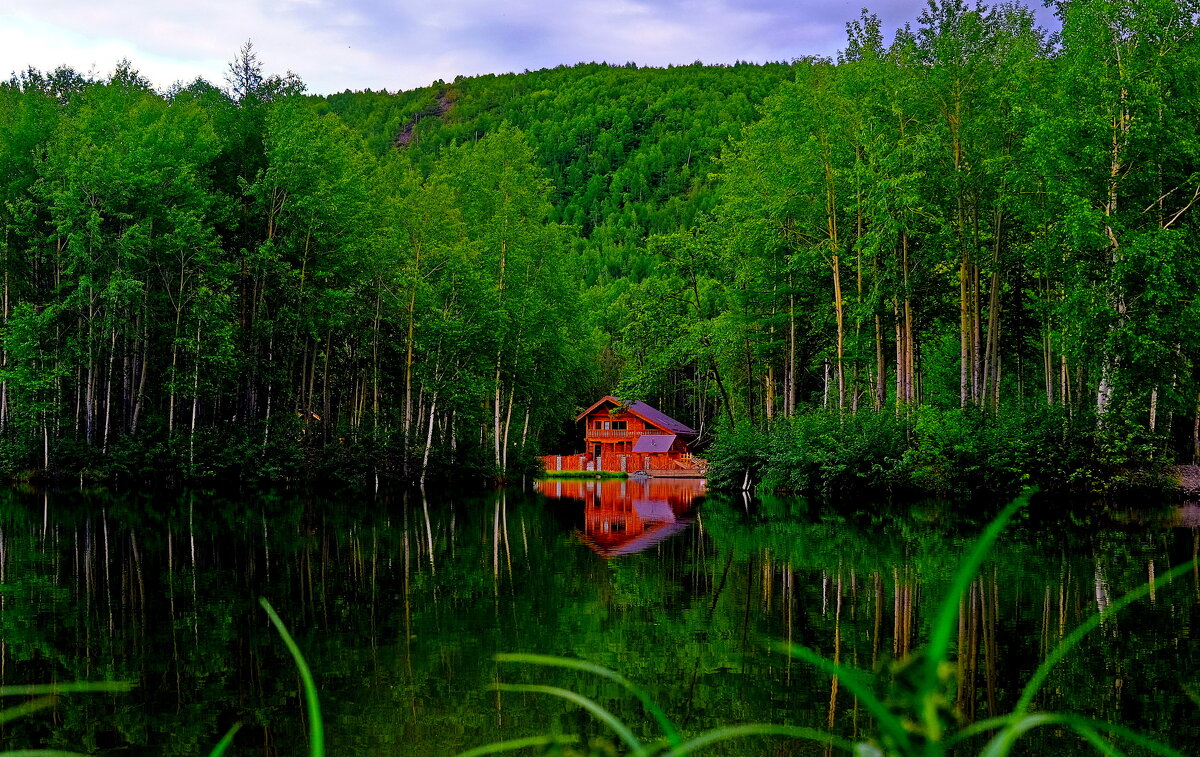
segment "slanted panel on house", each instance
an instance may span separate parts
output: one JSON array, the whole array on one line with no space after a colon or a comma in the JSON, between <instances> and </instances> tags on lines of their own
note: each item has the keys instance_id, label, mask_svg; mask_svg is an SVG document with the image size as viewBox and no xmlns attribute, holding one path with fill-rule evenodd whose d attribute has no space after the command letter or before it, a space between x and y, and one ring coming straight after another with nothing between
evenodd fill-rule
<instances>
[{"instance_id":1,"label":"slanted panel on house","mask_svg":"<svg viewBox=\"0 0 1200 757\"><path fill-rule=\"evenodd\" d=\"M673 443L676 439L675 435L660 434L658 435L644 435L639 437L633 449L633 453L644 453L648 454L657 453L666 453L670 451Z\"/></svg>"}]
</instances>

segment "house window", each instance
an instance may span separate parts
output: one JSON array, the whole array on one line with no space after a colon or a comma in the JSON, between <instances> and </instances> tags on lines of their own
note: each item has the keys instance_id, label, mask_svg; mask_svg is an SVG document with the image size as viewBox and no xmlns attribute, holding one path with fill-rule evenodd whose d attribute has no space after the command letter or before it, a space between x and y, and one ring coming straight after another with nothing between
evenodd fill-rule
<instances>
[{"instance_id":1,"label":"house window","mask_svg":"<svg viewBox=\"0 0 1200 757\"><path fill-rule=\"evenodd\" d=\"M612 421L612 430L626 430L627 426L627 421Z\"/></svg>"},{"instance_id":2,"label":"house window","mask_svg":"<svg viewBox=\"0 0 1200 757\"><path fill-rule=\"evenodd\" d=\"M603 424L603 428L607 430L611 428L611 422L609 421L604 421Z\"/></svg>"},{"instance_id":3,"label":"house window","mask_svg":"<svg viewBox=\"0 0 1200 757\"><path fill-rule=\"evenodd\" d=\"M598 420L596 420L594 428L598 430L602 428L602 422Z\"/></svg>"}]
</instances>

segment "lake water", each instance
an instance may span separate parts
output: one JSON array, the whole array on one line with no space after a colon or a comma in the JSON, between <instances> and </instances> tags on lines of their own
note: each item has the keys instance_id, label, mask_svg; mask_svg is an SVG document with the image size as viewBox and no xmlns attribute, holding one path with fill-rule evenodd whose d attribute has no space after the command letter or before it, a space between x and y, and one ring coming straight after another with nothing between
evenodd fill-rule
<instances>
[{"instance_id":1,"label":"lake water","mask_svg":"<svg viewBox=\"0 0 1200 757\"><path fill-rule=\"evenodd\" d=\"M173 496L11 492L0 495L0 685L111 679L137 682L129 694L76 694L0 728L0 748L57 748L111 755L205 755L236 721L235 754L304 754L305 719L294 666L257 600L266 596L289 626L317 676L330 755L445 755L493 741L558 731L613 743L612 733L569 702L545 694L497 692L497 681L567 687L602 703L647 740L656 735L638 704L615 684L585 673L495 662L498 651L579 657L613 669L644 687L685 733L745 722L789 723L865 738L870 722L843 686L773 648L779 642L801 643L843 664L878 671L920 646L960 556L997 508L939 503L826 507L796 499L709 495L697 481L544 481L533 490L475 496L270 493L240 499L201 493ZM1032 671L1061 638L1098 609L1198 554L1200 517L1195 507L1091 515L1089 508L1037 501L1006 530L960 606L956 695L963 720L978 720L1007 711ZM1193 753L1200 744L1200 716L1187 691L1200 692L1200 577L1194 571L1152 593L1097 629L1053 673L1036 706L1121 723ZM822 749L798 741L743 739L710 751L714 754L820 754ZM1091 753L1076 737L1043 728L1024 741L1026 754Z\"/></svg>"}]
</instances>

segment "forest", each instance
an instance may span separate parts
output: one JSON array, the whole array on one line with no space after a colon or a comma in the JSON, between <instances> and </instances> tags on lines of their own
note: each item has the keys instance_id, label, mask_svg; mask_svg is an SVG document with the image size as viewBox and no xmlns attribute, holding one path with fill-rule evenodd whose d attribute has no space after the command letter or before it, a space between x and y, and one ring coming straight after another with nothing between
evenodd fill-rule
<instances>
[{"instance_id":1,"label":"forest","mask_svg":"<svg viewBox=\"0 0 1200 757\"><path fill-rule=\"evenodd\" d=\"M574 413L606 394L646 401L703 431L713 483L836 492L1010 490L1031 482L1089 491L1164 483L1170 464L1194 461L1200 444L1200 274L1195 206L1200 196L1200 3L1177 0L1065 0L1054 3L1062 30L1042 31L1028 6L935 0L889 40L869 10L847 24L846 46L836 60L808 57L772 64L684 65L658 69L603 63L436 82L421 90L308 95L295 74L268 75L249 42L232 60L226 87L199 79L158 92L126 61L105 78L27 69L0 86L0 262L0 472L15 477L152 480L324 478L347 482L500 479L531 471L540 452L575 451Z\"/></svg>"}]
</instances>

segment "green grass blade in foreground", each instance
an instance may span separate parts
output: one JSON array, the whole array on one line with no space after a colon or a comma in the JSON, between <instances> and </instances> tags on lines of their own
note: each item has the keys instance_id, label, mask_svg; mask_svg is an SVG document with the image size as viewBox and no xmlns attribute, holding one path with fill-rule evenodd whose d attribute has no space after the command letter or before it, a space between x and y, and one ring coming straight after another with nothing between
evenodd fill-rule
<instances>
[{"instance_id":1,"label":"green grass blade in foreground","mask_svg":"<svg viewBox=\"0 0 1200 757\"><path fill-rule=\"evenodd\" d=\"M1113 602L1103 611L1092 615L1066 637L1054 648L1028 681L1014 710L1014 714L1021 715L1028 711L1037 693L1044 684L1054 666L1079 644L1086 635L1097 627L1105 620L1135 601L1148 594L1155 585L1163 585L1191 571L1197 561L1193 560L1179 565L1157 578L1155 584L1146 583L1132 590Z\"/></svg>"},{"instance_id":2,"label":"green grass blade in foreground","mask_svg":"<svg viewBox=\"0 0 1200 757\"><path fill-rule=\"evenodd\" d=\"M529 737L500 742L475 748L458 754L457 757L480 757L484 755L494 754L528 748L575 744L579 742L579 737L572 735L546 735Z\"/></svg>"},{"instance_id":3,"label":"green grass blade in foreground","mask_svg":"<svg viewBox=\"0 0 1200 757\"><path fill-rule=\"evenodd\" d=\"M1017 737L1034 728L1049 725L1064 726L1074 731L1082 738L1096 748L1098 752L1109 757L1120 757L1124 754L1099 734L1093 721L1069 714L1041 713L1011 718L1009 728L994 738L987 745L979 757L1006 757L1010 752L1013 740ZM1011 739L1005 738L1005 734L1011 732L1015 736Z\"/></svg>"},{"instance_id":4,"label":"green grass blade in foreground","mask_svg":"<svg viewBox=\"0 0 1200 757\"><path fill-rule=\"evenodd\" d=\"M951 747L980 734L1006 727L1014 727L1025 718L1041 718L1025 728L1022 732L1039 725L1065 723L1067 718L1082 723L1097 733L1105 732L1128 741L1149 753L1169 757L1183 757L1182 753L1172 747L1149 738L1121 725L1081 717L1074 715L1062 715L1054 713L1034 713L1024 716L1012 714L976 722L958 732L951 738L946 741L946 746Z\"/></svg>"},{"instance_id":5,"label":"green grass blade in foreground","mask_svg":"<svg viewBox=\"0 0 1200 757\"><path fill-rule=\"evenodd\" d=\"M59 700L56 696L44 696L15 706L0 710L0 724L4 724L29 715L39 710L51 707Z\"/></svg>"},{"instance_id":6,"label":"green grass blade in foreground","mask_svg":"<svg viewBox=\"0 0 1200 757\"><path fill-rule=\"evenodd\" d=\"M853 743L816 729L783 725L761 724L744 724L717 728L700 734L668 752L667 757L689 754L698 749L720 741L749 736L778 736L805 739L853 752L856 747Z\"/></svg>"},{"instance_id":7,"label":"green grass blade in foreground","mask_svg":"<svg viewBox=\"0 0 1200 757\"><path fill-rule=\"evenodd\" d=\"M610 712L594 701L575 692L557 687L538 685L514 684L495 684L493 688L499 691L533 693L542 693L560 697L571 701L587 710L607 725L635 752L641 751L643 746L629 728Z\"/></svg>"},{"instance_id":8,"label":"green grass blade in foreground","mask_svg":"<svg viewBox=\"0 0 1200 757\"><path fill-rule=\"evenodd\" d=\"M0 752L0 757L88 757L90 756L82 753L47 749L34 749L30 750L17 750Z\"/></svg>"},{"instance_id":9,"label":"green grass blade in foreground","mask_svg":"<svg viewBox=\"0 0 1200 757\"><path fill-rule=\"evenodd\" d=\"M1107 732L1113 735L1124 739L1148 752L1165 757L1183 757L1183 753L1167 745L1144 736L1132 730L1116 724L1084 718L1077 716L1069 716L1074 719L1085 723L1097 732Z\"/></svg>"},{"instance_id":10,"label":"green grass blade in foreground","mask_svg":"<svg viewBox=\"0 0 1200 757\"><path fill-rule=\"evenodd\" d=\"M960 599L966 592L995 541L1017 511L1026 505L1036 490L1031 489L1024 492L1006 507L990 522L956 572L949 588L939 607L932 626L930 638L925 650L923 689L920 693L922 711L918 714L924 724L926 736L933 741L940 741L942 726L938 718L935 698L931 695L939 680L939 668L949 652L950 643L957 626Z\"/></svg>"},{"instance_id":11,"label":"green grass blade in foreground","mask_svg":"<svg viewBox=\"0 0 1200 757\"><path fill-rule=\"evenodd\" d=\"M639 699L645 708L659 725L668 743L673 747L680 746L682 740L675 726L667 716L641 688L614 671L583 660L544 655L517 653L502 653L495 656L496 662L509 662L551 666L588 672L611 680L619 684Z\"/></svg>"},{"instance_id":12,"label":"green grass blade in foreground","mask_svg":"<svg viewBox=\"0 0 1200 757\"><path fill-rule=\"evenodd\" d=\"M1200 707L1200 696L1194 688L1186 684L1180 683L1182 688L1191 701L1199 707Z\"/></svg>"},{"instance_id":13,"label":"green grass blade in foreground","mask_svg":"<svg viewBox=\"0 0 1200 757\"><path fill-rule=\"evenodd\" d=\"M208 757L220 757L231 745L236 734L243 724L237 721L226 733L210 753Z\"/></svg>"},{"instance_id":14,"label":"green grass blade in foreground","mask_svg":"<svg viewBox=\"0 0 1200 757\"><path fill-rule=\"evenodd\" d=\"M890 735L905 752L911 751L911 741L902 721L888 709L886 705L878 699L867 683L862 672L833 663L810 649L799 645L781 643L774 646L781 651L810 664L831 676L836 676L870 713L876 720L880 729Z\"/></svg>"},{"instance_id":15,"label":"green grass blade in foreground","mask_svg":"<svg viewBox=\"0 0 1200 757\"><path fill-rule=\"evenodd\" d=\"M9 696L27 696L54 695L70 693L84 693L129 692L135 684L125 681L103 681L101 682L77 682L25 685L0 686L0 697Z\"/></svg>"},{"instance_id":16,"label":"green grass blade in foreground","mask_svg":"<svg viewBox=\"0 0 1200 757\"><path fill-rule=\"evenodd\" d=\"M310 757L323 757L325 753L323 727L316 687L312 674L301 652L282 621L268 601L260 597L259 602L264 609L292 655L301 678L310 722Z\"/></svg>"}]
</instances>

